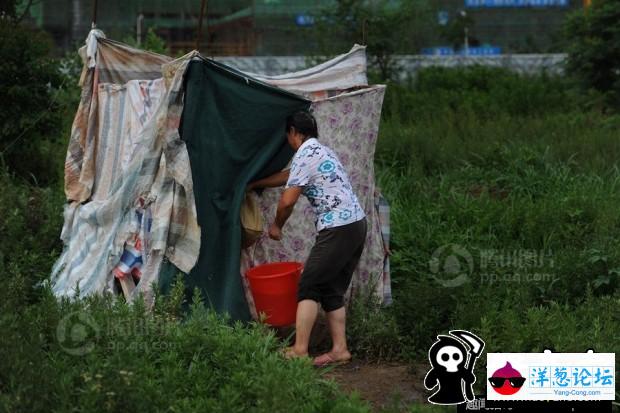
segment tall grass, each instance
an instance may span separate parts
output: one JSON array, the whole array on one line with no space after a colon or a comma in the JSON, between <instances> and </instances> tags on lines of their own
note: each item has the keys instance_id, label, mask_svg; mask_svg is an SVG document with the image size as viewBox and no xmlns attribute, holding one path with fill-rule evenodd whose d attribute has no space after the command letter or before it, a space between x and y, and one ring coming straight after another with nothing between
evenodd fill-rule
<instances>
[{"instance_id":1,"label":"tall grass","mask_svg":"<svg viewBox=\"0 0 620 413\"><path fill-rule=\"evenodd\" d=\"M8 308L3 304L0 323L3 333L3 342L0 354L0 407L7 412L103 412L118 411L255 412L294 411L299 412L368 411L368 407L358 399L343 395L333 383L322 379L307 360L284 361L277 351L280 346L273 333L259 325L233 324L205 309L200 301L195 302L189 315L183 322L161 308L167 307L160 301L152 313L137 304L131 307L109 297L98 297L79 302L57 302L50 292L43 290L38 304Z\"/></svg>"},{"instance_id":2,"label":"tall grass","mask_svg":"<svg viewBox=\"0 0 620 413\"><path fill-rule=\"evenodd\" d=\"M384 317L395 319L404 348L402 355L422 362L435 336L452 328L471 329L487 341L487 351L518 352L541 351L546 345L560 351L585 351L590 345L599 351L620 352L620 188L618 116L604 115L589 107L587 99L576 94L565 79L546 76L526 77L495 69L474 68L466 69L427 69L405 90L397 86L388 93L376 157L379 186L392 205L392 268L394 304ZM454 253L459 271L452 273L440 265L449 264L446 251ZM456 287L448 282L463 272L465 280Z\"/></svg>"}]
</instances>

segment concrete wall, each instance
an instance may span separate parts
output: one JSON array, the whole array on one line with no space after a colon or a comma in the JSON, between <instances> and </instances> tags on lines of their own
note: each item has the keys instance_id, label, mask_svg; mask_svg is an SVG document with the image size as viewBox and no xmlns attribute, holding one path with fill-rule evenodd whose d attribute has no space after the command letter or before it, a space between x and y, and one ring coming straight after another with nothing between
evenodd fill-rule
<instances>
[{"instance_id":1,"label":"concrete wall","mask_svg":"<svg viewBox=\"0 0 620 413\"><path fill-rule=\"evenodd\" d=\"M563 63L566 58L566 54L508 54L495 56L433 56L415 55L397 56L396 61L401 79L412 78L419 69L433 66L448 67L479 65L508 68L520 73L539 73L543 71L556 74L563 73ZM276 57L214 57L217 60L246 72L268 75L275 75L297 71L312 66L311 60L302 56L280 56Z\"/></svg>"}]
</instances>

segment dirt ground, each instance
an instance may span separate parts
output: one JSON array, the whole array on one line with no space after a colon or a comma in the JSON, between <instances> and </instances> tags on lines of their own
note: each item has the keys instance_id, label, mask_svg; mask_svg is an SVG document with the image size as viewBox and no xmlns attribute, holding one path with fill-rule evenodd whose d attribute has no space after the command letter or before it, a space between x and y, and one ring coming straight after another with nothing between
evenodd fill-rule
<instances>
[{"instance_id":1,"label":"dirt ground","mask_svg":"<svg viewBox=\"0 0 620 413\"><path fill-rule=\"evenodd\" d=\"M338 383L345 392L357 392L363 400L369 401L375 411L388 407L392 410L403 410L413 403L422 401L424 397L423 380L424 372L412 371L410 366L396 363L369 363L358 361L354 361L350 363L329 369L324 372L325 377L331 378Z\"/></svg>"},{"instance_id":2,"label":"dirt ground","mask_svg":"<svg viewBox=\"0 0 620 413\"><path fill-rule=\"evenodd\" d=\"M426 372L426 365L414 369L403 363L373 363L354 359L350 363L335 367L330 367L323 369L325 377L333 379L346 392L357 392L362 399L370 403L375 412L388 407L392 411L405 411L412 403L424 401L426 391L423 386L423 379ZM310 353L315 356L329 350L331 344L328 331L324 317L320 315L313 330L310 342ZM293 337L294 331L292 327L276 329L276 334L283 340Z\"/></svg>"}]
</instances>

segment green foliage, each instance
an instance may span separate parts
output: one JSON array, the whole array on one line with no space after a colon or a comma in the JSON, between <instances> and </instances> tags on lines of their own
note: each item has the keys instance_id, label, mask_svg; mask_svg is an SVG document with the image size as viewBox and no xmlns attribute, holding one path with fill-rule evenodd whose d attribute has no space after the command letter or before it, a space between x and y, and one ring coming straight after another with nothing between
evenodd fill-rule
<instances>
[{"instance_id":1,"label":"green foliage","mask_svg":"<svg viewBox=\"0 0 620 413\"><path fill-rule=\"evenodd\" d=\"M25 0L2 0L0 3L0 15L6 19L10 19L15 22L18 22L26 16L29 10L29 8L32 2Z\"/></svg>"},{"instance_id":2,"label":"green foliage","mask_svg":"<svg viewBox=\"0 0 620 413\"><path fill-rule=\"evenodd\" d=\"M620 20L620 0L594 0L588 9L574 13L567 21L565 31L568 44L567 50L569 54L567 70L581 80L585 87L595 89L605 94L609 103L613 106L620 107L620 32L616 23Z\"/></svg>"},{"instance_id":3,"label":"green foliage","mask_svg":"<svg viewBox=\"0 0 620 413\"><path fill-rule=\"evenodd\" d=\"M7 288L16 288L15 292L2 299L28 302L35 293L30 287L48 276L54 260L62 249L59 237L62 221L62 207L64 200L60 187L44 188L35 186L22 179L16 179L0 168L0 212L0 234L0 272L3 278L10 278L16 281Z\"/></svg>"},{"instance_id":4,"label":"green foliage","mask_svg":"<svg viewBox=\"0 0 620 413\"><path fill-rule=\"evenodd\" d=\"M368 412L368 406L356 399L343 396L332 382L322 380L307 360L285 361L278 351L279 345L274 335L263 326L234 324L205 309L199 299L195 300L186 319L182 320L166 310L179 305L159 299L151 313L139 302L131 306L109 296L89 298L83 301L55 300L48 288L39 288L36 302L24 301L18 292L34 288L17 278L7 279L0 295L0 327L4 333L0 358L0 405L3 411L48 411L51 405L58 412L158 411L215 412Z\"/></svg>"},{"instance_id":5,"label":"green foliage","mask_svg":"<svg viewBox=\"0 0 620 413\"><path fill-rule=\"evenodd\" d=\"M602 351L618 351L619 311L613 309L620 296L618 273L620 266L617 207L620 197L618 160L620 155L617 133L620 117L581 110L581 98L567 80L546 76L521 76L500 70L484 68L427 69L408 87L389 88L376 156L378 180L392 207L392 268L394 303L392 310L398 324L404 355L422 361L436 334L458 327L478 332L494 348L506 351L538 351L544 344L564 349L593 346ZM466 282L456 288L446 286L430 266L435 251L451 243L461 246L472 258L473 270L466 268ZM535 253L534 262L510 261L510 254ZM570 320L558 321L562 311L570 314ZM504 258L498 262L488 258L491 253ZM495 327L500 334L490 334Z\"/></svg>"},{"instance_id":6,"label":"green foliage","mask_svg":"<svg viewBox=\"0 0 620 413\"><path fill-rule=\"evenodd\" d=\"M420 50L428 36L432 12L429 2L422 0L412 0L397 3L387 0L370 2L363 0L336 0L333 5L324 9L317 19L314 34L320 53L324 55L336 54L349 49L353 43L361 44L365 42L368 47L369 61L371 69L376 70L383 81L394 78L397 70L393 56L397 53L415 53Z\"/></svg>"},{"instance_id":7,"label":"green foliage","mask_svg":"<svg viewBox=\"0 0 620 413\"><path fill-rule=\"evenodd\" d=\"M18 175L33 180L36 184L46 185L58 179L62 170L66 138L63 134L63 116L69 105L74 112L75 95L79 96L75 86L69 83L69 78L61 73L57 62L49 56L51 45L49 38L41 32L31 30L15 24L7 19L0 19L0 36L3 40L0 44L0 126L0 162Z\"/></svg>"},{"instance_id":8,"label":"green foliage","mask_svg":"<svg viewBox=\"0 0 620 413\"><path fill-rule=\"evenodd\" d=\"M134 47L160 54L169 55L169 50L164 39L158 36L153 27L149 27L146 33L146 35L142 42L139 45L136 38L129 36L124 38L123 42Z\"/></svg>"},{"instance_id":9,"label":"green foliage","mask_svg":"<svg viewBox=\"0 0 620 413\"><path fill-rule=\"evenodd\" d=\"M388 309L381 307L378 299L373 290L358 292L352 299L347 311L347 336L348 344L355 357L374 360L390 360L400 357L402 351L398 325L392 312Z\"/></svg>"},{"instance_id":10,"label":"green foliage","mask_svg":"<svg viewBox=\"0 0 620 413\"><path fill-rule=\"evenodd\" d=\"M456 13L448 23L440 28L441 37L447 41L452 46L455 51L464 48L465 42L465 34L467 33L469 44L473 46L474 44L472 35L475 22L472 16L463 12L461 13Z\"/></svg>"},{"instance_id":11,"label":"green foliage","mask_svg":"<svg viewBox=\"0 0 620 413\"><path fill-rule=\"evenodd\" d=\"M618 352L618 328L620 324L620 295L597 297L587 293L582 305L576 306L554 302L547 306L538 306L526 307L508 306L499 311L486 313L480 320L479 333L485 338L487 345L484 352L540 352L547 348L552 348L558 352L577 353L584 352L589 347L594 347L597 352ZM481 377L485 375L486 355L476 365L477 374ZM483 392L486 385L482 383L476 383L478 392ZM620 365L617 359L616 368Z\"/></svg>"},{"instance_id":12,"label":"green foliage","mask_svg":"<svg viewBox=\"0 0 620 413\"><path fill-rule=\"evenodd\" d=\"M406 125L428 121L429 125L441 118L448 127L452 124L460 126L464 123L472 123L505 117L532 116L553 113L559 113L578 110L584 100L567 79L546 74L531 76L517 74L506 69L481 66L472 66L461 68L430 68L419 71L414 81L407 85L399 84L389 84L383 111L385 118L398 120Z\"/></svg>"}]
</instances>

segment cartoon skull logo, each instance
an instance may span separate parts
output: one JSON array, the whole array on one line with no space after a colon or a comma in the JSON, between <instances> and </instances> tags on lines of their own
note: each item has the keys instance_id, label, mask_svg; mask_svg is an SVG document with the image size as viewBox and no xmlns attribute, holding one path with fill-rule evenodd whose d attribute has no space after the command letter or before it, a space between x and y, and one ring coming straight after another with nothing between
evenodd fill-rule
<instances>
[{"instance_id":1,"label":"cartoon skull logo","mask_svg":"<svg viewBox=\"0 0 620 413\"><path fill-rule=\"evenodd\" d=\"M446 371L449 372L454 373L459 371L458 366L462 363L464 359L462 350L454 346L449 345L441 348L438 352L436 358L437 364L445 367Z\"/></svg>"}]
</instances>

